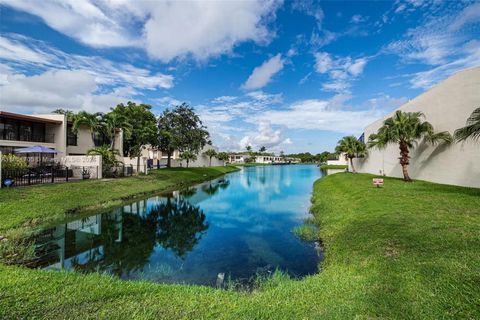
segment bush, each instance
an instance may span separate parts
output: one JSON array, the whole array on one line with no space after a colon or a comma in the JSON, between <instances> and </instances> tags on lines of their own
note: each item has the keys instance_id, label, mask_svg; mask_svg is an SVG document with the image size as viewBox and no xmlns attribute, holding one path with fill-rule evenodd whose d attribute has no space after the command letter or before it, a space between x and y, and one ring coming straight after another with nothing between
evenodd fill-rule
<instances>
[{"instance_id":1,"label":"bush","mask_svg":"<svg viewBox=\"0 0 480 320\"><path fill-rule=\"evenodd\" d=\"M11 170L19 170L28 168L28 164L26 160L22 158L16 156L12 154L5 154L7 155L2 155L2 159L1 167L2 169Z\"/></svg>"}]
</instances>

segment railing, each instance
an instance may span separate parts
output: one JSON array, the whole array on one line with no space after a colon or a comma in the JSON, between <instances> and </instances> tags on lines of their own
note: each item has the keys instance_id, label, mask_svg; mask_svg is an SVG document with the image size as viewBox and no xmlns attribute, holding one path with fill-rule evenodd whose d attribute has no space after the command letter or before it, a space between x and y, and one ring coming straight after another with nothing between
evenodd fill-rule
<instances>
[{"instance_id":1,"label":"railing","mask_svg":"<svg viewBox=\"0 0 480 320\"><path fill-rule=\"evenodd\" d=\"M54 143L55 141L55 135L53 134L37 135L25 135L9 134L5 134L3 138L5 139L3 140L16 141L33 142Z\"/></svg>"},{"instance_id":2,"label":"railing","mask_svg":"<svg viewBox=\"0 0 480 320\"><path fill-rule=\"evenodd\" d=\"M73 170L64 166L51 166L49 167L42 167L12 170L8 169L2 169L1 181L2 187L11 187L24 186L47 183L64 182L68 182L73 176Z\"/></svg>"},{"instance_id":3,"label":"railing","mask_svg":"<svg viewBox=\"0 0 480 320\"><path fill-rule=\"evenodd\" d=\"M102 174L104 179L105 178L114 178L132 176L134 171L133 169L133 165L119 165L121 166L116 166L108 168L103 168Z\"/></svg>"}]
</instances>

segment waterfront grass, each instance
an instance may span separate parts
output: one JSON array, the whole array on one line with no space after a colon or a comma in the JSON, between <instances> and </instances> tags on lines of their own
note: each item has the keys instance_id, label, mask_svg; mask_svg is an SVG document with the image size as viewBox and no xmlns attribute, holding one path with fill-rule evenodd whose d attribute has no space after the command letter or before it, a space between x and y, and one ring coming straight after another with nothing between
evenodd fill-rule
<instances>
[{"instance_id":1,"label":"waterfront grass","mask_svg":"<svg viewBox=\"0 0 480 320\"><path fill-rule=\"evenodd\" d=\"M375 188L371 183L372 175L341 173L322 178L315 183L312 201L312 211L325 247L325 259L320 273L297 282L285 277L277 277L252 293L221 290L199 286L165 285L146 282L122 281L107 275L32 270L10 266L0 266L0 309L4 318L68 318L91 319L105 318L210 319L396 319L400 318L419 319L480 319L480 189L465 188L422 182L405 183L399 179L385 178L384 188Z\"/></svg>"},{"instance_id":2,"label":"waterfront grass","mask_svg":"<svg viewBox=\"0 0 480 320\"><path fill-rule=\"evenodd\" d=\"M116 179L88 180L58 184L47 184L27 187L7 188L0 189L0 235L11 229L30 229L37 226L44 226L63 219L74 213L82 210L104 208L116 205L131 198L169 190L173 190L212 179L226 173L239 170L233 167L212 167L208 168L177 168L153 170L147 175Z\"/></svg>"},{"instance_id":3,"label":"waterfront grass","mask_svg":"<svg viewBox=\"0 0 480 320\"><path fill-rule=\"evenodd\" d=\"M325 164L320 166L320 169L324 170L331 169L347 169L348 167L348 165L331 165Z\"/></svg>"}]
</instances>

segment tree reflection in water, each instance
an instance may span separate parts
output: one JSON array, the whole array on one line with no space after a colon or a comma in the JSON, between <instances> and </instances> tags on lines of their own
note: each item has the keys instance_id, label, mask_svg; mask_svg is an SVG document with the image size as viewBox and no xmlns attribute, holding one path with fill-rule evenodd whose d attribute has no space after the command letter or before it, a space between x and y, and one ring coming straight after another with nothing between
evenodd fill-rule
<instances>
[{"instance_id":1,"label":"tree reflection in water","mask_svg":"<svg viewBox=\"0 0 480 320\"><path fill-rule=\"evenodd\" d=\"M88 238L90 250L80 260L77 256L71 259L72 268L81 272L108 272L118 276L129 276L132 272L140 271L147 265L156 245L160 245L166 249L172 250L177 256L182 258L197 245L203 234L208 228L205 215L199 207L193 205L182 199L174 199L170 197L163 202L153 207L146 216L131 213L123 212L120 221L116 214L103 214L101 223L102 229L100 235L89 235Z\"/></svg>"},{"instance_id":2,"label":"tree reflection in water","mask_svg":"<svg viewBox=\"0 0 480 320\"><path fill-rule=\"evenodd\" d=\"M182 257L188 252L191 251L200 240L203 234L208 228L206 221L206 216L200 208L192 205L188 202L182 199L177 199L167 198L166 202L159 204L152 209L148 217L149 220L154 222L157 227L156 238L159 244L164 248L172 250L177 256Z\"/></svg>"}]
</instances>

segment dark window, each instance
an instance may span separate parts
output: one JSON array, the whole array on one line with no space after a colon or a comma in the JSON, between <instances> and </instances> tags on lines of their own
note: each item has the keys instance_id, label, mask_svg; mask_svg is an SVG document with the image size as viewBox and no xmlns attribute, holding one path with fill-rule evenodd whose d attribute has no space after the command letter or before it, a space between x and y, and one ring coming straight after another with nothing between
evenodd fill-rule
<instances>
[{"instance_id":1,"label":"dark window","mask_svg":"<svg viewBox=\"0 0 480 320\"><path fill-rule=\"evenodd\" d=\"M49 142L53 143L53 137L50 139L46 139L45 128L45 123L39 123L26 121L22 121L11 119L0 118L0 139L7 140L25 141L40 142Z\"/></svg>"},{"instance_id":2,"label":"dark window","mask_svg":"<svg viewBox=\"0 0 480 320\"><path fill-rule=\"evenodd\" d=\"M109 145L110 143L110 141L106 135L102 132L97 132L95 133L94 134L94 143L95 147L99 147L105 145Z\"/></svg>"},{"instance_id":3,"label":"dark window","mask_svg":"<svg viewBox=\"0 0 480 320\"><path fill-rule=\"evenodd\" d=\"M68 124L67 127L67 146L77 146L77 133L76 135L73 131L73 126L72 124Z\"/></svg>"}]
</instances>

